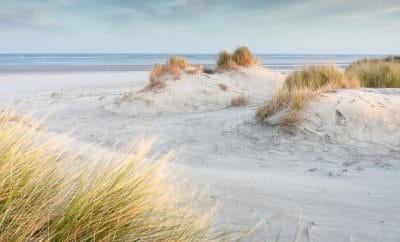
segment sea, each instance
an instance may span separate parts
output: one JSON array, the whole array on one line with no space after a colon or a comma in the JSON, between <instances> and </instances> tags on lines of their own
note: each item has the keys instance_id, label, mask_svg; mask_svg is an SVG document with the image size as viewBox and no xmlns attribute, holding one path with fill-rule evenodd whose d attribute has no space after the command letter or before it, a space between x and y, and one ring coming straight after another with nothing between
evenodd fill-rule
<instances>
[{"instance_id":1,"label":"sea","mask_svg":"<svg viewBox=\"0 0 400 242\"><path fill-rule=\"evenodd\" d=\"M169 56L174 55L178 55L186 58L189 63L211 66L216 64L217 54L130 54L126 53L120 54L116 53L108 54L100 54L0 54L0 72L11 72L43 70L98 70L103 67L106 70L130 70L137 71L144 70L149 70L154 63L165 63ZM268 68L274 69L283 72L290 72L296 69L300 69L305 66L310 64L317 65L335 64L344 69L354 61L367 58L379 58L383 56L377 55L343 54L255 54L261 64Z\"/></svg>"}]
</instances>

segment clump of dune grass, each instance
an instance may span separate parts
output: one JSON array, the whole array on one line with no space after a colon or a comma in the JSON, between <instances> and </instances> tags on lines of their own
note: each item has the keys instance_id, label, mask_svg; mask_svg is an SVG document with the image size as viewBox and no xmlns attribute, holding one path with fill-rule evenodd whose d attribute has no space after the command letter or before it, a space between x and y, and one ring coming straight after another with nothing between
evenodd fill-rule
<instances>
[{"instance_id":1,"label":"clump of dune grass","mask_svg":"<svg viewBox=\"0 0 400 242\"><path fill-rule=\"evenodd\" d=\"M357 79L351 78L349 76L345 76L343 72L335 65L328 65L324 66L309 66L301 70L296 70L288 76L285 80L284 86L289 90L296 89L301 89L306 88L311 90L315 90L323 88L328 89L349 88L353 88L358 87Z\"/></svg>"},{"instance_id":2,"label":"clump of dune grass","mask_svg":"<svg viewBox=\"0 0 400 242\"><path fill-rule=\"evenodd\" d=\"M182 72L182 70L186 68L188 64L187 63L186 59L176 56L170 56L166 64L166 68L174 77L174 79L178 79Z\"/></svg>"},{"instance_id":3,"label":"clump of dune grass","mask_svg":"<svg viewBox=\"0 0 400 242\"><path fill-rule=\"evenodd\" d=\"M160 64L156 63L150 71L149 78L149 83L144 90L161 89L166 87L166 79L171 78L171 76L173 80L179 80L183 72L190 75L203 73L203 66L199 64L192 65L188 64L186 59L178 56L170 56L165 65Z\"/></svg>"},{"instance_id":4,"label":"clump of dune grass","mask_svg":"<svg viewBox=\"0 0 400 242\"><path fill-rule=\"evenodd\" d=\"M203 214L193 207L198 203L191 192L174 183L171 172L166 163L170 156L166 156L156 161L148 160L149 144L144 144L128 152L115 154L94 152L90 155L85 151L67 153L69 146L59 138L51 139L17 120L13 120L7 115L1 114L0 122L0 241L206 241L211 239L209 229L211 218L210 213Z\"/></svg>"},{"instance_id":5,"label":"clump of dune grass","mask_svg":"<svg viewBox=\"0 0 400 242\"><path fill-rule=\"evenodd\" d=\"M247 47L238 47L234 52L233 54L230 53L226 51L221 51L219 54L217 62L217 67L221 69L231 70L235 70L239 68L240 66L247 67L253 66L258 64L258 62L254 55L251 52Z\"/></svg>"},{"instance_id":6,"label":"clump of dune grass","mask_svg":"<svg viewBox=\"0 0 400 242\"><path fill-rule=\"evenodd\" d=\"M240 95L233 97L231 100L231 106L237 107L244 106L248 104L248 100L245 96L241 95Z\"/></svg>"},{"instance_id":7,"label":"clump of dune grass","mask_svg":"<svg viewBox=\"0 0 400 242\"><path fill-rule=\"evenodd\" d=\"M232 70L236 70L238 67L237 63L233 60L232 54L226 51L221 51L219 54L219 56L217 62L217 67L221 69Z\"/></svg>"},{"instance_id":8,"label":"clump of dune grass","mask_svg":"<svg viewBox=\"0 0 400 242\"><path fill-rule=\"evenodd\" d=\"M346 74L354 76L358 78L361 82L361 86L365 87L376 88L400 88L400 56L392 56L382 59L367 59L355 62L349 66L346 70Z\"/></svg>"},{"instance_id":9,"label":"clump of dune grass","mask_svg":"<svg viewBox=\"0 0 400 242\"><path fill-rule=\"evenodd\" d=\"M244 66L247 67L255 65L259 62L257 60L248 48L243 46L244 47L238 47L233 54L232 57L235 63L240 66Z\"/></svg>"},{"instance_id":10,"label":"clump of dune grass","mask_svg":"<svg viewBox=\"0 0 400 242\"><path fill-rule=\"evenodd\" d=\"M258 119L263 122L274 115L279 111L285 112L282 120L280 124L285 127L293 127L299 119L299 115L301 111L309 101L314 99L320 95L321 93L334 91L341 88L355 88L359 87L359 80L351 76L347 76L334 65L330 65L328 66L309 66L302 70L296 70L286 78L283 87L274 95L270 101L262 105L258 108L257 115Z\"/></svg>"},{"instance_id":11,"label":"clump of dune grass","mask_svg":"<svg viewBox=\"0 0 400 242\"><path fill-rule=\"evenodd\" d=\"M150 71L149 78L149 82L150 82L148 86L150 88L165 88L165 82L162 78L162 76L166 71L166 70L164 66L158 63L155 63Z\"/></svg>"}]
</instances>

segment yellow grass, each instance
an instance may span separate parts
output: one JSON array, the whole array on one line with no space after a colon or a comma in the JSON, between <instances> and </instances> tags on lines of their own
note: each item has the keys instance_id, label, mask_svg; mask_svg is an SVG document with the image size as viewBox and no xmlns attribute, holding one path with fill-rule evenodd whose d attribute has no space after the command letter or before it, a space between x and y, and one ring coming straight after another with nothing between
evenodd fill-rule
<instances>
[{"instance_id":1,"label":"yellow grass","mask_svg":"<svg viewBox=\"0 0 400 242\"><path fill-rule=\"evenodd\" d=\"M153 88L165 88L165 82L162 78L162 76L165 72L166 71L163 65L159 64L160 63L155 63L153 67L150 72L149 77L149 82L150 82L148 86L150 89Z\"/></svg>"},{"instance_id":2,"label":"yellow grass","mask_svg":"<svg viewBox=\"0 0 400 242\"><path fill-rule=\"evenodd\" d=\"M247 67L255 65L259 62L257 60L251 52L247 47L238 47L233 54L232 58L237 65Z\"/></svg>"},{"instance_id":3,"label":"yellow grass","mask_svg":"<svg viewBox=\"0 0 400 242\"><path fill-rule=\"evenodd\" d=\"M173 80L178 80L183 72L190 75L199 74L203 73L203 66L199 64L191 65L187 63L186 59L176 56L170 56L165 65L163 65L156 63L150 71L149 78L149 83L144 90L161 89L166 87L166 80L172 76ZM172 75L170 77L166 74Z\"/></svg>"},{"instance_id":4,"label":"yellow grass","mask_svg":"<svg viewBox=\"0 0 400 242\"><path fill-rule=\"evenodd\" d=\"M12 120L4 113L0 119L0 241L204 241L209 240L210 213L202 213L194 208L198 200L194 199L193 192L183 189L172 177L171 170L166 165L168 155L156 161L148 160L149 144L144 144L127 153L112 154L95 151L89 157L88 150L68 153L69 146L61 138L51 139L17 120Z\"/></svg>"},{"instance_id":5,"label":"yellow grass","mask_svg":"<svg viewBox=\"0 0 400 242\"><path fill-rule=\"evenodd\" d=\"M231 70L235 70L239 67L238 66L233 59L231 54L229 52L225 51L221 51L219 54L219 56L217 62L217 67L221 69Z\"/></svg>"},{"instance_id":6,"label":"yellow grass","mask_svg":"<svg viewBox=\"0 0 400 242\"><path fill-rule=\"evenodd\" d=\"M231 99L231 106L240 107L238 106L243 106L247 105L248 101L248 100L245 96L241 95L234 97Z\"/></svg>"},{"instance_id":7,"label":"yellow grass","mask_svg":"<svg viewBox=\"0 0 400 242\"><path fill-rule=\"evenodd\" d=\"M182 70L186 68L187 67L187 63L186 59L176 56L170 56L168 60L166 65L166 69L173 75L175 79L178 79L182 72Z\"/></svg>"},{"instance_id":8,"label":"yellow grass","mask_svg":"<svg viewBox=\"0 0 400 242\"><path fill-rule=\"evenodd\" d=\"M226 51L221 51L218 58L217 63L217 67L221 69L232 70L236 70L239 66L248 67L253 66L258 64L258 62L254 55L251 52L247 47L238 47L234 52L233 54L230 53Z\"/></svg>"},{"instance_id":9,"label":"yellow grass","mask_svg":"<svg viewBox=\"0 0 400 242\"><path fill-rule=\"evenodd\" d=\"M309 66L302 70L296 70L286 78L283 86L273 98L268 102L262 105L258 108L257 115L258 119L263 123L268 118L273 116L277 112L281 110L285 112L281 125L287 127L293 127L298 122L300 113L301 111L309 101L319 96L319 94L326 92L334 91L341 88L355 88L359 87L359 83L357 79L350 76L347 76L335 66L331 65L332 66Z\"/></svg>"},{"instance_id":10,"label":"yellow grass","mask_svg":"<svg viewBox=\"0 0 400 242\"><path fill-rule=\"evenodd\" d=\"M363 87L380 88L400 88L400 57L396 56L392 56L384 59L378 59L364 60L358 61L350 65L346 70L346 74L354 76L359 79Z\"/></svg>"}]
</instances>

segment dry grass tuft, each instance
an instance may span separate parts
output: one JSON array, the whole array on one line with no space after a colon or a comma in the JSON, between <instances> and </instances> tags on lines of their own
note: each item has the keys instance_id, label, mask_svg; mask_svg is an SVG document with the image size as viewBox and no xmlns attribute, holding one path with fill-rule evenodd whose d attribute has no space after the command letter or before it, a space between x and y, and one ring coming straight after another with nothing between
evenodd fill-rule
<instances>
[{"instance_id":1,"label":"dry grass tuft","mask_svg":"<svg viewBox=\"0 0 400 242\"><path fill-rule=\"evenodd\" d=\"M160 63L155 63L153 67L150 72L149 76L149 80L150 82L148 86L150 89L153 88L165 88L166 85L164 79L163 81L162 76L166 71L163 65L159 64Z\"/></svg>"},{"instance_id":2,"label":"dry grass tuft","mask_svg":"<svg viewBox=\"0 0 400 242\"><path fill-rule=\"evenodd\" d=\"M258 61L247 47L238 47L233 54L232 58L237 65L246 67L253 66L258 64Z\"/></svg>"},{"instance_id":3,"label":"dry grass tuft","mask_svg":"<svg viewBox=\"0 0 400 242\"><path fill-rule=\"evenodd\" d=\"M149 90L157 88L157 89L161 89L166 87L166 79L171 78L168 74L172 75L173 80L178 80L182 74L182 72L192 75L197 74L201 74L203 71L203 66L199 64L191 65L187 63L186 59L176 56L170 56L165 65L163 65L156 63L150 72L149 77L149 83L144 90Z\"/></svg>"},{"instance_id":4,"label":"dry grass tuft","mask_svg":"<svg viewBox=\"0 0 400 242\"><path fill-rule=\"evenodd\" d=\"M182 70L186 68L188 64L187 63L186 59L176 56L171 56L168 60L166 65L166 69L174 76L174 79L178 79L182 72Z\"/></svg>"},{"instance_id":5,"label":"dry grass tuft","mask_svg":"<svg viewBox=\"0 0 400 242\"><path fill-rule=\"evenodd\" d=\"M232 55L228 52L226 51L222 51L219 53L219 57L217 61L217 67L221 69L231 70L235 70L238 69L238 66L233 59Z\"/></svg>"},{"instance_id":6,"label":"dry grass tuft","mask_svg":"<svg viewBox=\"0 0 400 242\"><path fill-rule=\"evenodd\" d=\"M261 122L265 122L267 118L271 117L279 111L284 110L285 114L280 124L285 127L293 127L298 121L300 112L309 101L319 96L319 94L336 90L340 88L355 88L359 87L359 83L357 79L347 76L336 67L337 66L309 66L302 70L295 71L287 77L283 86L273 98L269 102L262 105L258 108L257 117Z\"/></svg>"},{"instance_id":7,"label":"dry grass tuft","mask_svg":"<svg viewBox=\"0 0 400 242\"><path fill-rule=\"evenodd\" d=\"M339 68L334 65L329 65L327 66L309 66L302 70L297 70L287 77L285 81L284 85L289 91L293 89L299 89L306 88L311 90L315 90L323 88L329 88L333 89L344 88L354 88L359 86L356 79L345 76L343 72L339 70Z\"/></svg>"},{"instance_id":8,"label":"dry grass tuft","mask_svg":"<svg viewBox=\"0 0 400 242\"><path fill-rule=\"evenodd\" d=\"M231 70L235 70L239 68L241 66L248 67L256 65L258 65L258 61L257 60L247 47L238 47L233 54L230 53L226 51L221 51L218 58L217 63L217 67L221 69Z\"/></svg>"},{"instance_id":9,"label":"dry grass tuft","mask_svg":"<svg viewBox=\"0 0 400 242\"><path fill-rule=\"evenodd\" d=\"M38 134L35 130L16 120L12 121L8 116L0 115L0 241L200 241L209 240L210 213L204 215L193 209L196 202L191 192L177 186L172 179L170 168L165 165L169 155L155 162L148 160L149 144L144 144L127 154L100 154L96 151L92 157L88 157L88 152L83 151L72 154L67 152L68 147L61 139L50 140L47 136Z\"/></svg>"},{"instance_id":10,"label":"dry grass tuft","mask_svg":"<svg viewBox=\"0 0 400 242\"><path fill-rule=\"evenodd\" d=\"M223 91L227 91L228 90L228 86L225 84L222 83L218 85L221 90Z\"/></svg>"},{"instance_id":11,"label":"dry grass tuft","mask_svg":"<svg viewBox=\"0 0 400 242\"><path fill-rule=\"evenodd\" d=\"M248 104L248 100L245 96L241 95L234 97L231 99L231 106L239 107L240 106L244 106Z\"/></svg>"},{"instance_id":12,"label":"dry grass tuft","mask_svg":"<svg viewBox=\"0 0 400 242\"><path fill-rule=\"evenodd\" d=\"M384 59L380 59L364 60L358 61L350 65L346 70L346 74L354 76L359 79L363 87L378 88L400 88L400 56L392 56Z\"/></svg>"}]
</instances>

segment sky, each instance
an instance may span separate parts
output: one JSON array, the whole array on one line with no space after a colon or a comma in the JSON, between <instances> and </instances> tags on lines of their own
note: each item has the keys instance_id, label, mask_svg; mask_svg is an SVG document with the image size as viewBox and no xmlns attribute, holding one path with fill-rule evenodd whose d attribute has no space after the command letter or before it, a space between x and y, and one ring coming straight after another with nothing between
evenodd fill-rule
<instances>
[{"instance_id":1,"label":"sky","mask_svg":"<svg viewBox=\"0 0 400 242\"><path fill-rule=\"evenodd\" d=\"M282 0L278 1L260 0L106 0L0 0L0 53L215 53L223 49L231 50L238 46L245 45L256 53L305 53L400 54L400 0Z\"/></svg>"}]
</instances>

